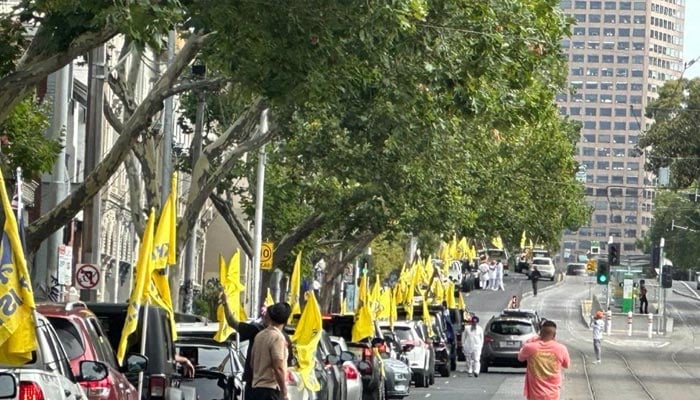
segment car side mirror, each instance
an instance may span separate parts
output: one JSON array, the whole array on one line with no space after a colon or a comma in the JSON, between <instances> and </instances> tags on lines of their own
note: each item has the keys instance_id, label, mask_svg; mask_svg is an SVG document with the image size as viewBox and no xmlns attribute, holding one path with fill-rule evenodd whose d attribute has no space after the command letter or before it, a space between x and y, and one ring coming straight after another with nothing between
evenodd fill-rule
<instances>
[{"instance_id":1,"label":"car side mirror","mask_svg":"<svg viewBox=\"0 0 700 400\"><path fill-rule=\"evenodd\" d=\"M145 371L147 368L148 363L148 359L144 355L138 354L129 354L126 358L122 372L129 373L137 373Z\"/></svg>"},{"instance_id":2,"label":"car side mirror","mask_svg":"<svg viewBox=\"0 0 700 400\"><path fill-rule=\"evenodd\" d=\"M353 361L355 357L353 353L348 351L342 351L340 355L340 360L344 362L351 361Z\"/></svg>"},{"instance_id":3,"label":"car side mirror","mask_svg":"<svg viewBox=\"0 0 700 400\"><path fill-rule=\"evenodd\" d=\"M0 399L15 399L17 395L18 381L15 375L8 372L4 372L0 374Z\"/></svg>"},{"instance_id":4,"label":"car side mirror","mask_svg":"<svg viewBox=\"0 0 700 400\"><path fill-rule=\"evenodd\" d=\"M108 376L108 368L104 363L90 360L85 360L80 362L79 367L80 375L77 380L79 382L96 382L100 381L104 379Z\"/></svg>"},{"instance_id":5,"label":"car side mirror","mask_svg":"<svg viewBox=\"0 0 700 400\"><path fill-rule=\"evenodd\" d=\"M333 365L338 364L339 360L340 362L340 357L339 357L336 355L332 354L328 354L325 359L326 364L331 364Z\"/></svg>"}]
</instances>

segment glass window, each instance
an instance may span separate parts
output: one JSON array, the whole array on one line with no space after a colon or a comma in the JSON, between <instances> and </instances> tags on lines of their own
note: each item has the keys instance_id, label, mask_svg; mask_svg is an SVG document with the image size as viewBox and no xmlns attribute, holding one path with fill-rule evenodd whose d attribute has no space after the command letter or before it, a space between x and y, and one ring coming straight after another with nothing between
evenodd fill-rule
<instances>
[{"instance_id":1,"label":"glass window","mask_svg":"<svg viewBox=\"0 0 700 400\"><path fill-rule=\"evenodd\" d=\"M573 44L573 48L576 49L584 49L585 47L585 42L579 41L574 41Z\"/></svg>"},{"instance_id":2,"label":"glass window","mask_svg":"<svg viewBox=\"0 0 700 400\"><path fill-rule=\"evenodd\" d=\"M615 84L615 89L619 91L627 91L628 89L628 84L625 82L619 82Z\"/></svg>"},{"instance_id":3,"label":"glass window","mask_svg":"<svg viewBox=\"0 0 700 400\"><path fill-rule=\"evenodd\" d=\"M629 121L628 129L633 131L640 130L641 130L641 127L639 122L635 121L631 121L630 123Z\"/></svg>"},{"instance_id":4,"label":"glass window","mask_svg":"<svg viewBox=\"0 0 700 400\"><path fill-rule=\"evenodd\" d=\"M612 1L605 1L604 6L605 9L608 10L615 10L616 8L616 2Z\"/></svg>"},{"instance_id":5,"label":"glass window","mask_svg":"<svg viewBox=\"0 0 700 400\"><path fill-rule=\"evenodd\" d=\"M623 1L619 3L619 9L622 10L631 10L631 8L632 6L630 1Z\"/></svg>"},{"instance_id":6,"label":"glass window","mask_svg":"<svg viewBox=\"0 0 700 400\"><path fill-rule=\"evenodd\" d=\"M642 102L642 96L635 95L631 95L630 98L630 103L633 104L641 104Z\"/></svg>"},{"instance_id":7,"label":"glass window","mask_svg":"<svg viewBox=\"0 0 700 400\"><path fill-rule=\"evenodd\" d=\"M596 154L597 152L597 156L602 157L606 157L610 156L611 153L610 148L606 147L602 147L604 148L598 148Z\"/></svg>"},{"instance_id":8,"label":"glass window","mask_svg":"<svg viewBox=\"0 0 700 400\"><path fill-rule=\"evenodd\" d=\"M626 122L616 121L614 124L614 130L626 130L626 126L627 126ZM620 142L618 143L624 143L624 141Z\"/></svg>"},{"instance_id":9,"label":"glass window","mask_svg":"<svg viewBox=\"0 0 700 400\"><path fill-rule=\"evenodd\" d=\"M635 24L645 24L646 22L646 16L644 15L638 15L634 16L633 20Z\"/></svg>"},{"instance_id":10,"label":"glass window","mask_svg":"<svg viewBox=\"0 0 700 400\"><path fill-rule=\"evenodd\" d=\"M572 2L571 0L560 0L560 7L563 9L567 9L571 8Z\"/></svg>"},{"instance_id":11,"label":"glass window","mask_svg":"<svg viewBox=\"0 0 700 400\"><path fill-rule=\"evenodd\" d=\"M632 83L630 86L632 91L639 91L643 90L643 84L641 83Z\"/></svg>"},{"instance_id":12,"label":"glass window","mask_svg":"<svg viewBox=\"0 0 700 400\"><path fill-rule=\"evenodd\" d=\"M572 62L584 62L584 55L582 54L573 54L572 57Z\"/></svg>"},{"instance_id":13,"label":"glass window","mask_svg":"<svg viewBox=\"0 0 700 400\"><path fill-rule=\"evenodd\" d=\"M569 115L580 115L581 113L581 108L579 107L570 107L569 111Z\"/></svg>"},{"instance_id":14,"label":"glass window","mask_svg":"<svg viewBox=\"0 0 700 400\"><path fill-rule=\"evenodd\" d=\"M610 143L611 139L611 136L608 134L599 134L598 137L598 143ZM599 123L602 125L603 124L603 120Z\"/></svg>"},{"instance_id":15,"label":"glass window","mask_svg":"<svg viewBox=\"0 0 700 400\"><path fill-rule=\"evenodd\" d=\"M615 161L613 162L612 163L612 169L615 170L623 170L624 168L624 164L623 162Z\"/></svg>"},{"instance_id":16,"label":"glass window","mask_svg":"<svg viewBox=\"0 0 700 400\"><path fill-rule=\"evenodd\" d=\"M600 28L596 27L590 27L589 26L588 31L589 36L600 36Z\"/></svg>"},{"instance_id":17,"label":"glass window","mask_svg":"<svg viewBox=\"0 0 700 400\"><path fill-rule=\"evenodd\" d=\"M593 130L596 128L596 122L591 120L587 120L583 122L584 128L584 129Z\"/></svg>"},{"instance_id":18,"label":"glass window","mask_svg":"<svg viewBox=\"0 0 700 400\"><path fill-rule=\"evenodd\" d=\"M591 14L587 16L590 23L600 23L601 21L601 15L597 14Z\"/></svg>"},{"instance_id":19,"label":"glass window","mask_svg":"<svg viewBox=\"0 0 700 400\"><path fill-rule=\"evenodd\" d=\"M534 328L531 323L521 321L511 320L504 320L498 321L498 320L493 322L490 326L491 332L502 335L511 335L520 336L535 333Z\"/></svg>"},{"instance_id":20,"label":"glass window","mask_svg":"<svg viewBox=\"0 0 700 400\"><path fill-rule=\"evenodd\" d=\"M587 62L592 63L598 63L600 60L598 55L588 55L587 58Z\"/></svg>"},{"instance_id":21,"label":"glass window","mask_svg":"<svg viewBox=\"0 0 700 400\"><path fill-rule=\"evenodd\" d=\"M600 47L600 43L597 41L588 41L587 43L587 47L590 49L597 49Z\"/></svg>"},{"instance_id":22,"label":"glass window","mask_svg":"<svg viewBox=\"0 0 700 400\"><path fill-rule=\"evenodd\" d=\"M602 7L601 1L590 1L590 9L601 9Z\"/></svg>"},{"instance_id":23,"label":"glass window","mask_svg":"<svg viewBox=\"0 0 700 400\"><path fill-rule=\"evenodd\" d=\"M601 184L605 184L609 183L609 177L606 175L597 175L596 178L595 183ZM606 207L604 208L607 208L607 204Z\"/></svg>"},{"instance_id":24,"label":"glass window","mask_svg":"<svg viewBox=\"0 0 700 400\"><path fill-rule=\"evenodd\" d=\"M586 107L585 110L585 115L588 116L596 116L597 114L597 109L595 108L590 107Z\"/></svg>"},{"instance_id":25,"label":"glass window","mask_svg":"<svg viewBox=\"0 0 700 400\"><path fill-rule=\"evenodd\" d=\"M638 135L628 135L627 140L628 144L638 144Z\"/></svg>"},{"instance_id":26,"label":"glass window","mask_svg":"<svg viewBox=\"0 0 700 400\"><path fill-rule=\"evenodd\" d=\"M634 56L632 56L632 63L635 64L643 64L644 62L644 56L636 55Z\"/></svg>"},{"instance_id":27,"label":"glass window","mask_svg":"<svg viewBox=\"0 0 700 400\"><path fill-rule=\"evenodd\" d=\"M613 86L613 83L609 82L601 82L601 90L612 90Z\"/></svg>"},{"instance_id":28,"label":"glass window","mask_svg":"<svg viewBox=\"0 0 700 400\"><path fill-rule=\"evenodd\" d=\"M613 135L613 143L619 144L624 143L625 143L625 135ZM624 125L624 122L623 123Z\"/></svg>"},{"instance_id":29,"label":"glass window","mask_svg":"<svg viewBox=\"0 0 700 400\"><path fill-rule=\"evenodd\" d=\"M574 4L574 8L577 9L586 9L587 3L586 1L575 1Z\"/></svg>"},{"instance_id":30,"label":"glass window","mask_svg":"<svg viewBox=\"0 0 700 400\"><path fill-rule=\"evenodd\" d=\"M630 29L628 28L618 28L618 36L625 37L629 37L630 35Z\"/></svg>"},{"instance_id":31,"label":"glass window","mask_svg":"<svg viewBox=\"0 0 700 400\"><path fill-rule=\"evenodd\" d=\"M632 69L631 77L643 77L643 70L639 69Z\"/></svg>"},{"instance_id":32,"label":"glass window","mask_svg":"<svg viewBox=\"0 0 700 400\"><path fill-rule=\"evenodd\" d=\"M594 156L595 154L595 148L591 147L583 147L582 150L582 155L585 156Z\"/></svg>"},{"instance_id":33,"label":"glass window","mask_svg":"<svg viewBox=\"0 0 700 400\"><path fill-rule=\"evenodd\" d=\"M635 1L634 4L634 10L646 10L646 2L642 1Z\"/></svg>"},{"instance_id":34,"label":"glass window","mask_svg":"<svg viewBox=\"0 0 700 400\"><path fill-rule=\"evenodd\" d=\"M643 28L636 28L634 29L633 30L633 37L644 37L645 35L645 29Z\"/></svg>"},{"instance_id":35,"label":"glass window","mask_svg":"<svg viewBox=\"0 0 700 400\"><path fill-rule=\"evenodd\" d=\"M80 334L74 324L65 318L48 318L55 331L58 336L60 342L63 346L69 359L72 360L80 357L84 354L85 350Z\"/></svg>"},{"instance_id":36,"label":"glass window","mask_svg":"<svg viewBox=\"0 0 700 400\"><path fill-rule=\"evenodd\" d=\"M573 35L578 36L586 35L585 34L586 29L583 27L574 27L573 31Z\"/></svg>"},{"instance_id":37,"label":"glass window","mask_svg":"<svg viewBox=\"0 0 700 400\"><path fill-rule=\"evenodd\" d=\"M602 130L611 130L611 122L609 121L600 121L599 124L599 129ZM609 139L608 142L609 144ZM607 134L606 136L608 136Z\"/></svg>"},{"instance_id":38,"label":"glass window","mask_svg":"<svg viewBox=\"0 0 700 400\"><path fill-rule=\"evenodd\" d=\"M620 50L629 50L629 42L618 42L617 45L617 49Z\"/></svg>"},{"instance_id":39,"label":"glass window","mask_svg":"<svg viewBox=\"0 0 700 400\"><path fill-rule=\"evenodd\" d=\"M610 108L600 108L600 116L608 117L612 116L612 109ZM608 96L611 98L613 97L610 95L600 95L602 103L603 102L610 102L612 101L607 101L603 99L604 96Z\"/></svg>"},{"instance_id":40,"label":"glass window","mask_svg":"<svg viewBox=\"0 0 700 400\"><path fill-rule=\"evenodd\" d=\"M604 103L612 103L612 95L610 94L601 94L600 97L601 102ZM605 109L608 110L608 113L604 114L603 113L601 109L601 116L611 116L612 114L612 109L609 108Z\"/></svg>"},{"instance_id":41,"label":"glass window","mask_svg":"<svg viewBox=\"0 0 700 400\"><path fill-rule=\"evenodd\" d=\"M559 110L559 115L563 116L567 114L567 108L565 107L559 107L558 112Z\"/></svg>"},{"instance_id":42,"label":"glass window","mask_svg":"<svg viewBox=\"0 0 700 400\"><path fill-rule=\"evenodd\" d=\"M615 116L618 117L625 117L627 114L627 109L625 108L615 108Z\"/></svg>"},{"instance_id":43,"label":"glass window","mask_svg":"<svg viewBox=\"0 0 700 400\"><path fill-rule=\"evenodd\" d=\"M597 102L598 98L598 95L596 94L587 94L583 97L585 97L585 102L589 103L593 102L593 103Z\"/></svg>"},{"instance_id":44,"label":"glass window","mask_svg":"<svg viewBox=\"0 0 700 400\"><path fill-rule=\"evenodd\" d=\"M624 157L625 155L625 149L613 149L613 156L616 157Z\"/></svg>"},{"instance_id":45,"label":"glass window","mask_svg":"<svg viewBox=\"0 0 700 400\"><path fill-rule=\"evenodd\" d=\"M584 68L582 67L574 67L576 68L572 68L571 71L572 76L583 76Z\"/></svg>"},{"instance_id":46,"label":"glass window","mask_svg":"<svg viewBox=\"0 0 700 400\"><path fill-rule=\"evenodd\" d=\"M634 108L632 109L631 110L631 115L637 117L641 117L641 109L639 108Z\"/></svg>"},{"instance_id":47,"label":"glass window","mask_svg":"<svg viewBox=\"0 0 700 400\"><path fill-rule=\"evenodd\" d=\"M571 88L576 89L574 90L582 89L583 87L583 82L581 81L573 81L571 84Z\"/></svg>"},{"instance_id":48,"label":"glass window","mask_svg":"<svg viewBox=\"0 0 700 400\"><path fill-rule=\"evenodd\" d=\"M630 24L631 22L631 17L628 15L620 15L619 18L619 23L622 24Z\"/></svg>"},{"instance_id":49,"label":"glass window","mask_svg":"<svg viewBox=\"0 0 700 400\"><path fill-rule=\"evenodd\" d=\"M608 14L604 15L604 22L607 23L615 23L616 21L616 16L611 14Z\"/></svg>"},{"instance_id":50,"label":"glass window","mask_svg":"<svg viewBox=\"0 0 700 400\"><path fill-rule=\"evenodd\" d=\"M586 14L574 14L574 18L578 23L582 23L586 22Z\"/></svg>"},{"instance_id":51,"label":"glass window","mask_svg":"<svg viewBox=\"0 0 700 400\"><path fill-rule=\"evenodd\" d=\"M629 63L629 56L617 56L617 63L621 64L625 64Z\"/></svg>"},{"instance_id":52,"label":"glass window","mask_svg":"<svg viewBox=\"0 0 700 400\"><path fill-rule=\"evenodd\" d=\"M623 176L612 176L611 179L611 183L614 184L623 184L624 182Z\"/></svg>"},{"instance_id":53,"label":"glass window","mask_svg":"<svg viewBox=\"0 0 700 400\"><path fill-rule=\"evenodd\" d=\"M608 170L610 169L610 165L609 161L598 161L597 164L597 169L600 170Z\"/></svg>"},{"instance_id":54,"label":"glass window","mask_svg":"<svg viewBox=\"0 0 700 400\"><path fill-rule=\"evenodd\" d=\"M582 137L582 141L583 143L587 143L589 142L591 143L595 142L595 135L593 134L584 134Z\"/></svg>"},{"instance_id":55,"label":"glass window","mask_svg":"<svg viewBox=\"0 0 700 400\"><path fill-rule=\"evenodd\" d=\"M634 42L633 45L633 49L636 50L644 50L644 42Z\"/></svg>"},{"instance_id":56,"label":"glass window","mask_svg":"<svg viewBox=\"0 0 700 400\"><path fill-rule=\"evenodd\" d=\"M613 63L614 61L614 56L612 55L603 55L602 58L602 62L605 63Z\"/></svg>"},{"instance_id":57,"label":"glass window","mask_svg":"<svg viewBox=\"0 0 700 400\"><path fill-rule=\"evenodd\" d=\"M616 76L619 77L627 77L628 75L628 69L626 68L617 68L616 71Z\"/></svg>"},{"instance_id":58,"label":"glass window","mask_svg":"<svg viewBox=\"0 0 700 400\"><path fill-rule=\"evenodd\" d=\"M585 87L587 88L585 89L593 90L598 89L598 82L592 81L587 81Z\"/></svg>"},{"instance_id":59,"label":"glass window","mask_svg":"<svg viewBox=\"0 0 700 400\"><path fill-rule=\"evenodd\" d=\"M627 103L627 96L625 95L615 95L615 102L618 103Z\"/></svg>"},{"instance_id":60,"label":"glass window","mask_svg":"<svg viewBox=\"0 0 700 400\"><path fill-rule=\"evenodd\" d=\"M639 180L637 176L629 176L625 179L627 180L627 184L631 184L635 185L639 183Z\"/></svg>"},{"instance_id":61,"label":"glass window","mask_svg":"<svg viewBox=\"0 0 700 400\"><path fill-rule=\"evenodd\" d=\"M611 77L615 74L614 73L612 68L602 68L601 71L601 76L607 77Z\"/></svg>"}]
</instances>

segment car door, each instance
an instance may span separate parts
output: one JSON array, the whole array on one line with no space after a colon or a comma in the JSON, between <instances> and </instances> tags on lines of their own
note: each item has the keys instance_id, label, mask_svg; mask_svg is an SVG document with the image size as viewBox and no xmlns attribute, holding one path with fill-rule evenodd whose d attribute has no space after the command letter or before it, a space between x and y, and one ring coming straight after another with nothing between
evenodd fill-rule
<instances>
[{"instance_id":1,"label":"car door","mask_svg":"<svg viewBox=\"0 0 700 400\"><path fill-rule=\"evenodd\" d=\"M43 339L46 348L42 349L46 368L57 375L61 386L60 390L63 394L62 398L69 400L78 400L84 398L84 391L76 381L71 368L69 361L61 344L54 330L48 325L43 325L40 331L44 337Z\"/></svg>"},{"instance_id":2,"label":"car door","mask_svg":"<svg viewBox=\"0 0 700 400\"><path fill-rule=\"evenodd\" d=\"M118 400L136 400L138 394L133 386L124 375L120 371L112 348L107 338L102 330L100 323L96 318L91 317L86 319L93 346L98 357L98 361L104 362L108 366L110 375L114 381Z\"/></svg>"}]
</instances>

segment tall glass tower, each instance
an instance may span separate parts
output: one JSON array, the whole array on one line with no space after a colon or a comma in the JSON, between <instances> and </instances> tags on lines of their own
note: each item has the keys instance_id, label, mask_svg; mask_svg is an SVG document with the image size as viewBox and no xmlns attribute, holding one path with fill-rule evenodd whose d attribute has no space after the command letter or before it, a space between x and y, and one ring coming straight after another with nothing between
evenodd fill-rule
<instances>
[{"instance_id":1,"label":"tall glass tower","mask_svg":"<svg viewBox=\"0 0 700 400\"><path fill-rule=\"evenodd\" d=\"M558 95L556 100L561 115L581 122L583 128L577 148L577 159L581 165L577 177L586 186L586 199L593 211L590 223L575 232L565 231L562 236L562 253L566 261L575 261L577 254L585 254L598 244L603 253L609 237L621 245L621 257L624 262L625 255L642 253L635 246L635 241L645 235L651 223L655 195L656 177L644 171L645 156L636 149L639 137L652 123L644 117L644 107L657 96L658 89L667 81L679 78L683 70L682 52L683 46L684 0L603 1L583 0L561 0L560 5L563 12L575 20L571 37L562 40L561 46L569 61L568 83L572 91Z\"/></svg>"}]
</instances>

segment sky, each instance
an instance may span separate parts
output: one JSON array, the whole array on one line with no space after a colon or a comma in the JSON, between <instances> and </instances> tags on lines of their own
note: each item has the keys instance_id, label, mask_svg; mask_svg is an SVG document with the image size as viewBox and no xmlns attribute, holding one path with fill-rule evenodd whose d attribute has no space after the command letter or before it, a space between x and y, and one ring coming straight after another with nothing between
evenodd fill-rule
<instances>
[{"instance_id":1,"label":"sky","mask_svg":"<svg viewBox=\"0 0 700 400\"><path fill-rule=\"evenodd\" d=\"M684 49L683 54L683 58L685 62L700 57L700 0L686 0L685 11ZM686 70L684 77L691 78L696 77L700 77L700 59L694 65Z\"/></svg>"}]
</instances>

